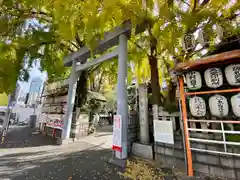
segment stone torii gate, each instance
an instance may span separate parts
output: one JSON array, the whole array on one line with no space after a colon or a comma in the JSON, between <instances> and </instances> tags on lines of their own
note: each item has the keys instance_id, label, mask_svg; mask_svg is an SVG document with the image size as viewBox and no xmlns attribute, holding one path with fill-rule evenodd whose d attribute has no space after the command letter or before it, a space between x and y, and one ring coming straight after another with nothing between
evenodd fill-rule
<instances>
[{"instance_id":1,"label":"stone torii gate","mask_svg":"<svg viewBox=\"0 0 240 180\"><path fill-rule=\"evenodd\" d=\"M118 57L118 66L117 89L117 115L120 115L122 118L122 138L121 136L122 152L116 152L116 159L126 159L128 154L127 145L128 140L127 136L128 130L128 114L127 83L128 55L127 42L131 32L131 23L124 23L121 27L117 27L112 30L104 34L104 39L98 43L96 48L92 54L103 53L108 49L114 46L118 45L119 46L112 51L104 54L100 57L90 61L86 61L91 55L91 50L86 47L84 47L73 53L64 59L64 66L72 66L71 75L69 84L67 104L67 110L65 114L63 130L62 135L62 139L68 139L70 135L72 120L72 115L74 104L76 92L77 81L82 71L87 69L93 66L108 60ZM148 128L148 124L144 129ZM80 63L87 62L83 64ZM148 132L147 130L143 131Z\"/></svg>"},{"instance_id":2,"label":"stone torii gate","mask_svg":"<svg viewBox=\"0 0 240 180\"><path fill-rule=\"evenodd\" d=\"M104 40L100 41L95 49L94 54L101 53L114 46L118 45L118 47L112 51L108 53L104 54L100 57L87 62L83 64L80 63L89 59L91 54L91 50L86 47L82 48L76 52L70 55L64 59L64 66L72 66L71 75L69 84L67 104L67 111L65 115L62 137L63 140L69 138L71 129L72 119L72 115L74 104L76 91L77 81L82 71L91 67L98 64L116 57L118 57L118 70L117 93L117 114L122 116L122 152L116 152L116 157L119 159L123 159L127 158L127 140L128 118L127 90L127 61L128 56L127 47L128 36L130 33L130 26L128 25L122 28L118 27L114 28L112 31L105 33Z\"/></svg>"}]
</instances>

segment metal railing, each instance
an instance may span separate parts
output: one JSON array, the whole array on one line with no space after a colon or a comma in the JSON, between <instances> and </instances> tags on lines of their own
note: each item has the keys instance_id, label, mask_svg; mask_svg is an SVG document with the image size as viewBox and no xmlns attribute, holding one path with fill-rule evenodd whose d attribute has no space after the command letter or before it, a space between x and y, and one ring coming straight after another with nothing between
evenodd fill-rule
<instances>
[{"instance_id":1,"label":"metal railing","mask_svg":"<svg viewBox=\"0 0 240 180\"><path fill-rule=\"evenodd\" d=\"M197 138L193 138L189 137L189 141L192 142L197 142L209 144L222 144L224 148L224 151L219 151L203 149L195 148L191 148L191 150L196 151L203 152L207 152L211 153L229 155L240 156L240 153L236 153L228 152L227 145L240 146L240 142L236 142L230 141L227 140L226 137L227 134L236 135L240 135L240 131L230 130L225 130L224 128L224 124L240 124L240 121L232 120L231 121L227 120L202 120L188 119L188 122L203 123L220 123L221 125L221 129L206 129L192 128L188 128L188 131L192 132L194 131L206 133L218 133L222 134L222 140L207 139Z\"/></svg>"}]
</instances>

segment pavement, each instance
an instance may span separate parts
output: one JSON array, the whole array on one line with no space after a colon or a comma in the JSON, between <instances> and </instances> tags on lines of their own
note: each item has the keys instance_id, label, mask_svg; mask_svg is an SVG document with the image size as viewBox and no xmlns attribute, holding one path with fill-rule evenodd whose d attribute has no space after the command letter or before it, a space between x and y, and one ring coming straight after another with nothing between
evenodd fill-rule
<instances>
[{"instance_id":1,"label":"pavement","mask_svg":"<svg viewBox=\"0 0 240 180\"><path fill-rule=\"evenodd\" d=\"M68 142L60 146L56 145L52 139L37 133L34 129L30 129L25 126L13 125L15 126L10 126L8 134L4 144L0 144L0 180L70 180L116 180L127 179L122 175L129 171L113 164L110 164L109 161L112 157L111 145L112 143L112 126L106 126L99 128L94 136L90 136L84 137L74 143ZM158 176L157 180L201 180L206 179L211 180L215 180L219 178L201 177L203 178L190 177L178 172L173 172L172 169L160 167L156 170L162 175ZM137 162L138 163L129 167L135 169L134 171L140 171L143 165ZM137 180L140 178L128 178Z\"/></svg>"},{"instance_id":2,"label":"pavement","mask_svg":"<svg viewBox=\"0 0 240 180\"><path fill-rule=\"evenodd\" d=\"M31 180L35 179L42 180L82 180L86 179L91 180L91 179L104 180L108 179L119 180L124 178L120 174L124 169L107 162L112 156L111 150L108 143L104 138L105 135L101 133L97 134L96 137L83 138L83 140L72 143L59 146L55 145L51 139L35 133L35 131L23 126L10 127L5 143L0 145L1 150L0 153L0 180ZM100 135L97 143L95 142L98 135Z\"/></svg>"}]
</instances>

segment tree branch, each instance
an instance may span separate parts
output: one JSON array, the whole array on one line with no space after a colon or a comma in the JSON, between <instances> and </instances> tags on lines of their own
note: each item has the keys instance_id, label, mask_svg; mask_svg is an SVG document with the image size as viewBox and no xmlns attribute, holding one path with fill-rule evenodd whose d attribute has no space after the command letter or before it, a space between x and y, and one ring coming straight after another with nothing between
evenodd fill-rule
<instances>
[{"instance_id":1,"label":"tree branch","mask_svg":"<svg viewBox=\"0 0 240 180\"><path fill-rule=\"evenodd\" d=\"M60 46L62 46L68 49L68 51L72 52L70 53L74 52L75 52L75 51L71 49L71 48L66 45L62 43L60 43Z\"/></svg>"},{"instance_id":2,"label":"tree branch","mask_svg":"<svg viewBox=\"0 0 240 180\"><path fill-rule=\"evenodd\" d=\"M145 53L149 56L150 54L145 50L147 49L145 49L135 42L130 39L128 40L133 43L135 45L137 45L135 46L142 50L146 52Z\"/></svg>"},{"instance_id":3,"label":"tree branch","mask_svg":"<svg viewBox=\"0 0 240 180\"><path fill-rule=\"evenodd\" d=\"M101 88L102 82L104 75L103 76L104 72L103 70L100 76L98 86L96 87L96 91L99 92Z\"/></svg>"},{"instance_id":4,"label":"tree branch","mask_svg":"<svg viewBox=\"0 0 240 180\"><path fill-rule=\"evenodd\" d=\"M203 2L199 5L202 7L209 3L210 0L203 0Z\"/></svg>"},{"instance_id":5,"label":"tree branch","mask_svg":"<svg viewBox=\"0 0 240 180\"><path fill-rule=\"evenodd\" d=\"M85 46L85 42L83 40L82 42L79 36L78 31L75 36L76 41L80 48L84 47Z\"/></svg>"},{"instance_id":6,"label":"tree branch","mask_svg":"<svg viewBox=\"0 0 240 180\"><path fill-rule=\"evenodd\" d=\"M185 0L181 0L181 1L190 7L192 6L187 2Z\"/></svg>"},{"instance_id":7,"label":"tree branch","mask_svg":"<svg viewBox=\"0 0 240 180\"><path fill-rule=\"evenodd\" d=\"M97 65L98 66L93 67L89 70L87 71L90 73L91 73L99 68L102 64L101 63Z\"/></svg>"},{"instance_id":8,"label":"tree branch","mask_svg":"<svg viewBox=\"0 0 240 180\"><path fill-rule=\"evenodd\" d=\"M197 0L194 0L192 12L195 12L197 5Z\"/></svg>"},{"instance_id":9,"label":"tree branch","mask_svg":"<svg viewBox=\"0 0 240 180\"><path fill-rule=\"evenodd\" d=\"M72 45L78 49L80 48L74 43L74 42L69 40L68 42Z\"/></svg>"}]
</instances>

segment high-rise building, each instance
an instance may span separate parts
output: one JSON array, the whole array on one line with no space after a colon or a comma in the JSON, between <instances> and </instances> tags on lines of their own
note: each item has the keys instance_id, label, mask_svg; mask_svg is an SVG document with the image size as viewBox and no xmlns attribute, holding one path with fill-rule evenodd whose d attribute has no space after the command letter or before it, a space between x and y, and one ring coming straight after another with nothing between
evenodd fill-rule
<instances>
[{"instance_id":1,"label":"high-rise building","mask_svg":"<svg viewBox=\"0 0 240 180\"><path fill-rule=\"evenodd\" d=\"M26 104L31 105L32 105L37 103L37 99L38 99L41 93L41 89L43 84L43 80L41 78L37 77L38 78L34 78L31 82L29 92L28 103Z\"/></svg>"},{"instance_id":2,"label":"high-rise building","mask_svg":"<svg viewBox=\"0 0 240 180\"><path fill-rule=\"evenodd\" d=\"M29 92L30 93L40 93L43 82L43 80L41 78L38 77L34 78L31 82Z\"/></svg>"},{"instance_id":3,"label":"high-rise building","mask_svg":"<svg viewBox=\"0 0 240 180\"><path fill-rule=\"evenodd\" d=\"M15 101L17 102L19 98L21 89L21 87L19 83L16 84L15 97Z\"/></svg>"}]
</instances>

